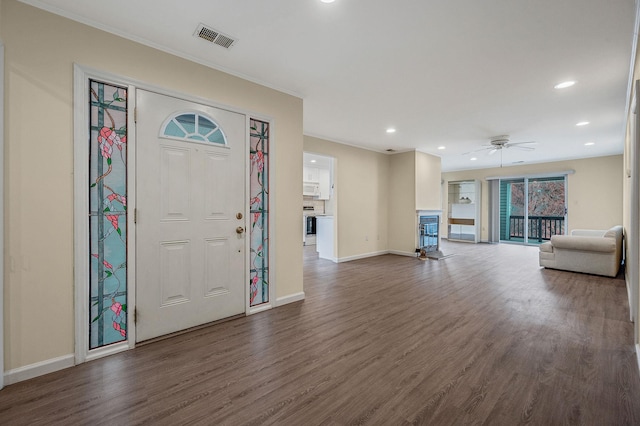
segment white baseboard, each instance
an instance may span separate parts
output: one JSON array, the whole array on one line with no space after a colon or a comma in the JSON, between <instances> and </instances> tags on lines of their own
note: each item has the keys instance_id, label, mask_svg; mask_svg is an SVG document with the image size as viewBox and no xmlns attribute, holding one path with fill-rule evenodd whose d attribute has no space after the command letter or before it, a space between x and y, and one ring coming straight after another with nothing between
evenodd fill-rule
<instances>
[{"instance_id":1,"label":"white baseboard","mask_svg":"<svg viewBox=\"0 0 640 426\"><path fill-rule=\"evenodd\" d=\"M366 258L379 256L382 255L389 254L389 251L378 251L380 252L375 252L367 253L359 255L343 257L337 259L337 263L347 262Z\"/></svg>"},{"instance_id":2,"label":"white baseboard","mask_svg":"<svg viewBox=\"0 0 640 426\"><path fill-rule=\"evenodd\" d=\"M276 306L280 306L304 300L305 298L305 293L303 292L299 292L301 293L297 293L279 298L277 298L276 302Z\"/></svg>"},{"instance_id":3,"label":"white baseboard","mask_svg":"<svg viewBox=\"0 0 640 426\"><path fill-rule=\"evenodd\" d=\"M414 252L408 252L393 250L392 250L387 253L391 254L403 256L412 257L416 257L416 253Z\"/></svg>"},{"instance_id":4,"label":"white baseboard","mask_svg":"<svg viewBox=\"0 0 640 426\"><path fill-rule=\"evenodd\" d=\"M71 354L21 367L5 372L4 378L5 382L5 385L9 385L34 378L40 376L54 372L71 367L75 366L75 358L73 354Z\"/></svg>"}]
</instances>

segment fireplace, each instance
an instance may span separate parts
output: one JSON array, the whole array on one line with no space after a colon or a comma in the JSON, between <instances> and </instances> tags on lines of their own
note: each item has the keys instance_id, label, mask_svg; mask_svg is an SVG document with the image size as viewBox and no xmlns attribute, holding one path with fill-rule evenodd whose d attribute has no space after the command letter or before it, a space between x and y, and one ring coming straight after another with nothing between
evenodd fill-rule
<instances>
[{"instance_id":1,"label":"fireplace","mask_svg":"<svg viewBox=\"0 0 640 426\"><path fill-rule=\"evenodd\" d=\"M441 211L418 211L418 249L423 250L428 253L439 251L439 236Z\"/></svg>"}]
</instances>

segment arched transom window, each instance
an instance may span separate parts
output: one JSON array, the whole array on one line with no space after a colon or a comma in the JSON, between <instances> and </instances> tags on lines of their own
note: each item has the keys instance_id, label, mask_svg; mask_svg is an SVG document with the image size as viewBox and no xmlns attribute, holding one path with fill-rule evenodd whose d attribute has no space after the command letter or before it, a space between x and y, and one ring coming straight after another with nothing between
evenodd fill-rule
<instances>
[{"instance_id":1,"label":"arched transom window","mask_svg":"<svg viewBox=\"0 0 640 426\"><path fill-rule=\"evenodd\" d=\"M161 136L169 138L193 142L211 143L226 146L227 141L223 131L212 119L198 112L181 112L168 119L163 126L161 130Z\"/></svg>"}]
</instances>

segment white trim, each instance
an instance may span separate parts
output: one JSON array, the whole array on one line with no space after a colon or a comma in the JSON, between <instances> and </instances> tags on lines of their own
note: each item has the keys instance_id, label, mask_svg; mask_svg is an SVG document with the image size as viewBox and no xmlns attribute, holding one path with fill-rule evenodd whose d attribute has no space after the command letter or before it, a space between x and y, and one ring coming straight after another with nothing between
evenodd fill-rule
<instances>
[{"instance_id":1,"label":"white trim","mask_svg":"<svg viewBox=\"0 0 640 426\"><path fill-rule=\"evenodd\" d=\"M74 355L72 354L67 355L24 366L19 368L7 371L4 375L5 384L9 385L61 370L74 366Z\"/></svg>"},{"instance_id":2,"label":"white trim","mask_svg":"<svg viewBox=\"0 0 640 426\"><path fill-rule=\"evenodd\" d=\"M540 178L557 177L566 176L575 173L575 170L567 170L563 171L546 173L528 174L515 175L495 176L485 177L485 180L489 181L490 180L497 180L520 179L526 178L531 179Z\"/></svg>"},{"instance_id":3,"label":"white trim","mask_svg":"<svg viewBox=\"0 0 640 426\"><path fill-rule=\"evenodd\" d=\"M335 139L330 137L312 133L305 132L302 136L306 136L334 143L351 147L364 150L378 153L388 155L414 151L410 149L394 151L392 152L387 152L381 149L377 149L360 145L357 144ZM319 154L322 155L327 156L327 154Z\"/></svg>"},{"instance_id":4,"label":"white trim","mask_svg":"<svg viewBox=\"0 0 640 426\"><path fill-rule=\"evenodd\" d=\"M405 255L404 252L397 252L385 250L383 251L373 252L361 254L359 255L349 256L337 258L334 262L339 263L347 262L357 260L384 255L389 254L396 254ZM411 256L415 256L415 253L412 253Z\"/></svg>"},{"instance_id":5,"label":"white trim","mask_svg":"<svg viewBox=\"0 0 640 426\"><path fill-rule=\"evenodd\" d=\"M258 306L248 308L246 315L248 315L246 316L252 315L269 310L273 308L273 305L270 303L263 303L265 304L257 305Z\"/></svg>"},{"instance_id":6,"label":"white trim","mask_svg":"<svg viewBox=\"0 0 640 426\"><path fill-rule=\"evenodd\" d=\"M128 304L127 317L128 349L135 349L136 339L135 313L136 301L136 293L137 285L136 276L137 271L136 264L137 242L136 234L135 213L137 206L137 194L136 190L137 180L137 158L136 153L137 149L137 129L135 119L135 114L137 94L137 90L136 86L130 84L127 88L127 93L128 105L133 107L128 107L127 122L127 198L128 211L134 212L127 215L127 300ZM103 356L109 355L111 353L103 353L103 351L96 351L96 354ZM93 353L90 359L94 359Z\"/></svg>"},{"instance_id":7,"label":"white trim","mask_svg":"<svg viewBox=\"0 0 640 426\"><path fill-rule=\"evenodd\" d=\"M251 256L250 249L250 225L250 204L248 201L244 206L244 220L242 225L245 229L244 237L245 269L244 283L243 285L245 304L245 315L249 315L253 313L250 304L250 260ZM250 136L251 130L250 126L251 118L249 115L245 115L245 189L245 199L248 199L250 195L250 171L251 163L249 159L250 155Z\"/></svg>"},{"instance_id":8,"label":"white trim","mask_svg":"<svg viewBox=\"0 0 640 426\"><path fill-rule=\"evenodd\" d=\"M640 2L636 0L636 6L634 26L634 31L632 39L632 48L630 58L628 81L627 86L625 111L627 119L623 122L623 135L625 134L628 127L628 119L631 108L633 108L633 113L635 113L636 104L635 103L636 100L634 88L634 74L638 48L638 41L640 25Z\"/></svg>"},{"instance_id":9,"label":"white trim","mask_svg":"<svg viewBox=\"0 0 640 426\"><path fill-rule=\"evenodd\" d=\"M295 293L287 296L281 297L276 300L276 306L281 306L292 303L304 300L305 298L305 293L303 292L298 292L300 293Z\"/></svg>"},{"instance_id":10,"label":"white trim","mask_svg":"<svg viewBox=\"0 0 640 426\"><path fill-rule=\"evenodd\" d=\"M126 341L106 346L90 351L85 360L86 362L101 358L107 356L123 352L132 348L130 344Z\"/></svg>"},{"instance_id":11,"label":"white trim","mask_svg":"<svg viewBox=\"0 0 640 426\"><path fill-rule=\"evenodd\" d=\"M88 300L88 290L86 284L90 269L87 253L89 252L88 241L88 235L89 219L87 214L88 210L88 197L85 193L88 180L88 167L87 160L89 153L88 141L89 136L86 124L89 116L88 107L85 97L89 90L88 77L82 69L74 64L74 174L74 284L75 306L75 363L82 363L86 360L88 345L88 328L87 324L88 310L86 300Z\"/></svg>"},{"instance_id":12,"label":"white trim","mask_svg":"<svg viewBox=\"0 0 640 426\"><path fill-rule=\"evenodd\" d=\"M640 344L636 344L635 347L636 358L639 369L640 367Z\"/></svg>"},{"instance_id":13,"label":"white trim","mask_svg":"<svg viewBox=\"0 0 640 426\"><path fill-rule=\"evenodd\" d=\"M4 198L5 194L4 189L4 105L5 101L4 94L4 45L0 40L0 389L4 388L4 308L4 250Z\"/></svg>"},{"instance_id":14,"label":"white trim","mask_svg":"<svg viewBox=\"0 0 640 426\"><path fill-rule=\"evenodd\" d=\"M395 250L391 250L386 253L380 253L383 254L390 254L402 256L411 257L416 257L416 253L414 252L408 252Z\"/></svg>"},{"instance_id":15,"label":"white trim","mask_svg":"<svg viewBox=\"0 0 640 426\"><path fill-rule=\"evenodd\" d=\"M640 342L640 322L637 317L638 315L640 291L640 228L639 224L640 218L640 179L640 114L637 113L632 115L630 142L629 149L631 172L631 179L629 183L629 191L630 195L629 206L630 211L629 224L629 229L627 229L627 250L625 263L626 275L630 284L630 291L632 296L629 301L630 310L630 314L634 322L634 343ZM634 90L636 98L640 95L640 80L636 80Z\"/></svg>"},{"instance_id":16,"label":"white trim","mask_svg":"<svg viewBox=\"0 0 640 426\"><path fill-rule=\"evenodd\" d=\"M82 70L89 76L94 75L96 79L101 79L114 82L122 86L132 86L138 89L152 92L166 96L173 97L190 102L198 103L215 108L221 109L240 114L245 115L268 122L274 122L273 117L258 113L252 110L238 107L215 101L211 99L200 96L182 92L160 85L150 83L134 78L128 76L113 74L94 68L80 64L73 64Z\"/></svg>"},{"instance_id":17,"label":"white trim","mask_svg":"<svg viewBox=\"0 0 640 426\"><path fill-rule=\"evenodd\" d=\"M179 50L172 49L166 46L138 36L128 33L121 29L117 29L53 6L38 0L20 0L21 2L46 11L100 30L158 50L172 55L225 73L260 85L302 99L302 95L294 91L281 87L277 86L265 81L222 66L211 61L187 54Z\"/></svg>"},{"instance_id":18,"label":"white trim","mask_svg":"<svg viewBox=\"0 0 640 426\"><path fill-rule=\"evenodd\" d=\"M258 114L253 114L252 117L269 123L269 167L268 171L269 181L269 233L269 250L268 254L269 258L269 303L274 306L278 306L277 295L276 289L277 289L276 253L277 229L275 220L277 211L275 200L276 200L277 188L275 182L276 159L277 145L275 142L275 133L276 123L275 119L262 116ZM304 298L304 292L301 297Z\"/></svg>"}]
</instances>

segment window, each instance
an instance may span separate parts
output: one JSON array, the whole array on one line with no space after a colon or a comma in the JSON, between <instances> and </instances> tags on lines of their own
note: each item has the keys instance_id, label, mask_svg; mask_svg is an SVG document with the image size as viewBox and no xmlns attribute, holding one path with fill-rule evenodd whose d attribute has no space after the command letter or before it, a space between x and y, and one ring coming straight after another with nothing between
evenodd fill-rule
<instances>
[{"instance_id":1,"label":"window","mask_svg":"<svg viewBox=\"0 0 640 426\"><path fill-rule=\"evenodd\" d=\"M127 340L127 268L126 264L127 244L127 231L126 227L127 201L126 183L127 161L127 89L96 81L90 80L90 148L88 189L89 193L89 214L90 222L89 235L90 251L87 255L90 259L90 274L89 317L90 327L89 346L91 350L115 343Z\"/></svg>"},{"instance_id":2,"label":"window","mask_svg":"<svg viewBox=\"0 0 640 426\"><path fill-rule=\"evenodd\" d=\"M252 307L269 302L269 186L269 163L268 159L269 153L269 123L251 118L250 127L250 211L251 216L250 239L250 306Z\"/></svg>"},{"instance_id":3,"label":"window","mask_svg":"<svg viewBox=\"0 0 640 426\"><path fill-rule=\"evenodd\" d=\"M174 116L167 121L162 127L161 132L161 136L173 139L195 142L210 143L222 145L226 146L227 143L226 138L221 128L211 119L199 113L185 112Z\"/></svg>"}]
</instances>

